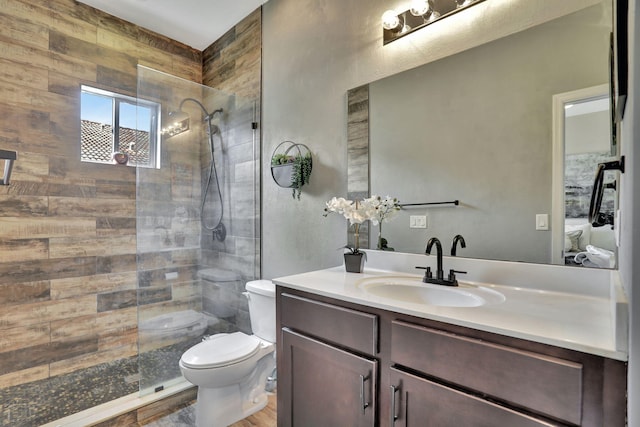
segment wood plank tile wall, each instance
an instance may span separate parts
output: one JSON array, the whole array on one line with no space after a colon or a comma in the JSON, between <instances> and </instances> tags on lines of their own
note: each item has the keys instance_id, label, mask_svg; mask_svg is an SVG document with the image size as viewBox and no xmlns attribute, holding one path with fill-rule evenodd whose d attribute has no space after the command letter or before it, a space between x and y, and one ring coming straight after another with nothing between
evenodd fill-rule
<instances>
[{"instance_id":1,"label":"wood plank tile wall","mask_svg":"<svg viewBox=\"0 0 640 427\"><path fill-rule=\"evenodd\" d=\"M369 197L369 99L369 88L368 84L347 91L347 104L348 108L347 123L347 186L348 200L359 200ZM371 240L369 222L361 224L359 231L359 242L361 247L368 248ZM348 244L354 245L355 241L354 230L349 226L347 233Z\"/></svg>"},{"instance_id":2,"label":"wood plank tile wall","mask_svg":"<svg viewBox=\"0 0 640 427\"><path fill-rule=\"evenodd\" d=\"M203 84L222 90L228 93L234 93L243 97L255 99L260 106L261 91L262 41L261 33L262 29L262 9L258 8L252 13L231 29L217 41L203 51Z\"/></svg>"},{"instance_id":3,"label":"wood plank tile wall","mask_svg":"<svg viewBox=\"0 0 640 427\"><path fill-rule=\"evenodd\" d=\"M79 159L80 111L80 85L85 84L136 96L136 66L140 64L196 82L202 83L202 52L136 26L72 0L0 0L0 148L19 152L10 186L0 186L0 425L35 425L83 408L65 406L34 415L33 402L21 402L22 408L6 394L25 391L31 385L49 381L109 362L134 359L137 355L136 274L136 170L130 167L81 163ZM119 377L115 393L127 394L138 388L135 383L127 388L123 379ZM144 296L152 301L165 298L161 289ZM47 394L56 393L52 386Z\"/></svg>"},{"instance_id":4,"label":"wood plank tile wall","mask_svg":"<svg viewBox=\"0 0 640 427\"><path fill-rule=\"evenodd\" d=\"M245 280L249 280L260 277L260 222L259 218L260 192L259 182L260 168L260 125L259 121L261 100L262 32L262 9L258 8L230 30L217 41L203 51L203 84L238 95L254 105L255 111L252 118L251 111L243 108L241 112L235 111L237 124L227 123L231 128L226 130L234 136L233 144L227 150L226 169L233 172L226 183L225 192L231 199L226 201L228 207L227 211L233 219L231 226L227 228L228 236L226 245L216 245L209 235L204 234L201 242L202 256L202 264L210 266L218 266L240 272ZM250 329L246 299L239 294L245 289L239 289L237 293L237 304L240 309L238 325L242 331ZM257 130L253 131L246 125L252 121L257 121ZM205 291L204 300L206 309L207 295ZM259 142L254 144L254 139Z\"/></svg>"}]
</instances>

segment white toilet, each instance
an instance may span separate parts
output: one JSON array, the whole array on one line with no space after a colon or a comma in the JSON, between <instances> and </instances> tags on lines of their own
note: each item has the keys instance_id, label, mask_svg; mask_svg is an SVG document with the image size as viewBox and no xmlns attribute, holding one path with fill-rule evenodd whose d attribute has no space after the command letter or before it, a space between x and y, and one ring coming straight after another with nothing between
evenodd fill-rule
<instances>
[{"instance_id":1,"label":"white toilet","mask_svg":"<svg viewBox=\"0 0 640 427\"><path fill-rule=\"evenodd\" d=\"M196 426L201 427L221 427L230 425L264 408L267 404L266 379L275 369L275 339L276 335L275 314L275 285L269 280L249 281L246 286L250 317L253 335L249 336L241 332L217 334L192 347L183 354L179 363L183 376L191 383L198 386L196 409Z\"/></svg>"}]
</instances>

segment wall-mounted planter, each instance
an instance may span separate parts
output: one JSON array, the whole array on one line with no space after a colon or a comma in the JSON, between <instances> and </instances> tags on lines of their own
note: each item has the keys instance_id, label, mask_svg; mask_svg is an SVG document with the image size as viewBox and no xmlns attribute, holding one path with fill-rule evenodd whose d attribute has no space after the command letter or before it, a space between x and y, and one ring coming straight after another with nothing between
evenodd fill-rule
<instances>
[{"instance_id":1,"label":"wall-mounted planter","mask_svg":"<svg viewBox=\"0 0 640 427\"><path fill-rule=\"evenodd\" d=\"M285 188L293 188L291 183L294 172L294 167L292 163L291 164L275 165L271 165L272 176L278 186Z\"/></svg>"},{"instance_id":2,"label":"wall-mounted planter","mask_svg":"<svg viewBox=\"0 0 640 427\"><path fill-rule=\"evenodd\" d=\"M272 155L271 160L271 170L272 176L277 185L284 188L291 188L293 197L300 199L302 185L308 184L312 169L312 158L310 150L303 144L298 144L291 141L284 141L277 146Z\"/></svg>"}]
</instances>

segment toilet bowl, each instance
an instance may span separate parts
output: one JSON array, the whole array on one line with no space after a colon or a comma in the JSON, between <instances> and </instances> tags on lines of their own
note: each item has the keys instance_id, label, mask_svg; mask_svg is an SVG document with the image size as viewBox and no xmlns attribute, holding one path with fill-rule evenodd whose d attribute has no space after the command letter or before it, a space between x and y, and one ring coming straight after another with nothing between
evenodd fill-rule
<instances>
[{"instance_id":1,"label":"toilet bowl","mask_svg":"<svg viewBox=\"0 0 640 427\"><path fill-rule=\"evenodd\" d=\"M275 287L271 281L259 280L247 282L245 295L248 300L253 336L240 332L216 334L211 336L187 350L181 357L179 364L183 376L191 383L198 386L198 393L196 407L196 426L201 427L223 427L238 421L264 408L267 403L266 380L275 368Z\"/></svg>"}]
</instances>

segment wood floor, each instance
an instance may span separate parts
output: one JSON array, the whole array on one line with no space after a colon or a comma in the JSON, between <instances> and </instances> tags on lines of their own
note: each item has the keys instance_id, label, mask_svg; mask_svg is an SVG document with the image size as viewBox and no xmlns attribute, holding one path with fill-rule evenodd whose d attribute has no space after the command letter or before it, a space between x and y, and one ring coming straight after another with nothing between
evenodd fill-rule
<instances>
[{"instance_id":1,"label":"wood floor","mask_svg":"<svg viewBox=\"0 0 640 427\"><path fill-rule=\"evenodd\" d=\"M245 419L233 424L231 427L275 427L277 420L277 412L276 395L272 393L269 397L268 405L262 410Z\"/></svg>"}]
</instances>

